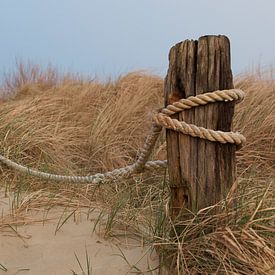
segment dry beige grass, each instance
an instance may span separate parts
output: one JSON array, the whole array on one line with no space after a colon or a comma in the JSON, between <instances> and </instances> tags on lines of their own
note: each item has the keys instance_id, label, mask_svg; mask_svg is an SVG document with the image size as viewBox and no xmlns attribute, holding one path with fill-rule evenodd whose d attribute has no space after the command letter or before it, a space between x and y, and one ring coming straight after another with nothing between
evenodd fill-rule
<instances>
[{"instance_id":1,"label":"dry beige grass","mask_svg":"<svg viewBox=\"0 0 275 275\"><path fill-rule=\"evenodd\" d=\"M150 112L160 105L161 100L159 95L162 84L161 79L138 73L125 76L113 83L101 84L95 81L89 82L66 80L45 90L45 85L40 83L30 87L30 83L24 84L17 80L21 84L17 87L16 97L2 105L1 116L3 134L2 139L5 143L3 147L14 153L18 152L17 159L21 157L38 167L40 163L48 165L57 172L79 172L83 174L109 170L115 167L123 166L132 161L142 143L151 122Z\"/></svg>"},{"instance_id":2,"label":"dry beige grass","mask_svg":"<svg viewBox=\"0 0 275 275\"><path fill-rule=\"evenodd\" d=\"M243 148L238 154L238 162L241 169L245 169L250 166L257 165L254 168L260 171L259 169L268 169L266 170L274 173L275 147L275 79L268 79L258 78L257 75L250 75L246 75L240 76L235 79L236 87L244 90L247 94L244 103L236 105L236 111L234 119L234 128L239 131L245 134L247 141L246 145ZM263 177L266 173L262 173Z\"/></svg>"},{"instance_id":3,"label":"dry beige grass","mask_svg":"<svg viewBox=\"0 0 275 275\"><path fill-rule=\"evenodd\" d=\"M18 201L16 214L20 223L20 214L32 209L57 205L66 205L72 207L90 207L96 203L108 216L104 223L106 235L116 234L121 230L130 232L143 238L170 255L176 256L178 269L190 274L269 274L275 263L274 246L274 217L275 205L274 182L275 146L274 142L275 130L275 81L271 79L258 79L254 74L236 77L236 86L247 92L245 100L237 106L233 127L247 136L247 143L238 154L238 180L232 193L237 199L238 203L236 209L230 209L221 201L224 211L217 216L209 216L208 211L204 210L185 223L172 224L167 218L165 209L168 202L169 190L165 175L141 175L129 180L100 187L87 186L72 186L65 183L57 185L26 176L19 175L2 166L1 186L11 190L29 193L28 199ZM115 81L102 84L96 80L90 81L69 75L62 78L54 70L42 71L37 67L24 68L21 64L17 73L8 79L5 90L14 96L0 104L0 127L1 153L20 163L39 169L56 173L77 174L82 175L107 171L114 168L121 167L134 161L148 131L151 123L151 112L162 106L162 79L139 72L126 75ZM176 227L186 228L173 239L167 232ZM164 157L160 142L154 153L154 157ZM1 220L0 229L7 225L7 220Z\"/></svg>"}]
</instances>

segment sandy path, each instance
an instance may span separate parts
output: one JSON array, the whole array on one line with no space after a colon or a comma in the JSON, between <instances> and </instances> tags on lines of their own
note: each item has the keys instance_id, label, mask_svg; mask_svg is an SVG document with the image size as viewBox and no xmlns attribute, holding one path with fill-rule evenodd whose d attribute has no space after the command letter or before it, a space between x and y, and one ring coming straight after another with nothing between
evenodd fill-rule
<instances>
[{"instance_id":1,"label":"sandy path","mask_svg":"<svg viewBox=\"0 0 275 275\"><path fill-rule=\"evenodd\" d=\"M157 274L157 271L147 273L148 270L153 269L158 265L157 254L148 252L149 247L141 247L137 241L130 241L126 239L122 240L124 244L120 244L119 249L115 243L103 239L95 233L92 233L93 229L93 221L82 218L75 222L72 218L63 225L59 231L55 234L58 220L48 222L19 226L16 229L20 236L18 236L10 229L0 229L0 264L5 267L8 271L0 271L0 274L30 274L34 275L45 274L49 275L54 274L73 274L72 270L79 274L88 274L86 263L86 250L91 263L92 271L90 274L102 275L135 273L144 274ZM8 210L6 199L0 198L0 209L1 213ZM85 272L86 273L82 273L75 255L76 254ZM123 259L120 247L129 264ZM142 273L138 273L139 268ZM56 215L56 213L50 215Z\"/></svg>"}]
</instances>

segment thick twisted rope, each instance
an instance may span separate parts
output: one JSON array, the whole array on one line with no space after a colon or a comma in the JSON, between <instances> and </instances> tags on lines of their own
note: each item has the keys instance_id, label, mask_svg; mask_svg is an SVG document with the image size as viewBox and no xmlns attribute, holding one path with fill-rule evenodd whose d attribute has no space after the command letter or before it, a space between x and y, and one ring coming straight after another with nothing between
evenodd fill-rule
<instances>
[{"instance_id":1,"label":"thick twisted rope","mask_svg":"<svg viewBox=\"0 0 275 275\"><path fill-rule=\"evenodd\" d=\"M151 171L161 169L165 169L167 166L167 161L156 160L154 161L148 161L158 137L163 127L156 125L154 122L150 133L147 137L143 147L137 160L134 164L121 168L112 170L112 171L104 173L98 173L93 175L83 176L75 176L61 175L49 173L44 172L29 168L25 166L19 164L7 158L0 154L0 161L7 165L9 167L21 173L26 174L37 177L43 179L55 181L59 181L75 183L81 183L100 184L109 181L116 180L124 178L128 178L135 174L147 171Z\"/></svg>"},{"instance_id":2,"label":"thick twisted rope","mask_svg":"<svg viewBox=\"0 0 275 275\"><path fill-rule=\"evenodd\" d=\"M225 90L212 92L189 97L186 99L182 99L164 108L157 114L154 117L156 124L164 127L170 129L189 135L193 137L197 137L211 141L216 141L222 143L229 143L233 144L240 145L245 142L245 137L239 133L218 131L213 130L198 126L174 119L170 118L170 116L188 109L202 105L215 102L224 101L226 102L235 100L239 103L244 97L244 92L238 89L233 89L229 90Z\"/></svg>"},{"instance_id":3,"label":"thick twisted rope","mask_svg":"<svg viewBox=\"0 0 275 275\"><path fill-rule=\"evenodd\" d=\"M238 102L244 98L244 94L241 90L235 89L218 91L190 97L186 99L182 99L162 109L158 114L154 115L154 122L150 133L147 137L143 147L140 152L138 159L134 164L108 172L85 176L70 176L48 173L29 168L19 164L1 155L0 156L0 160L9 167L19 172L44 179L56 181L63 181L75 183L82 183L99 184L110 181L130 177L135 174L141 173L145 171L150 171L159 169L163 169L167 167L167 161L156 160L154 161L148 161L160 133L163 127L196 137L218 142L223 143L233 143L240 145L245 141L245 137L239 133L216 131L190 124L170 118L170 116L182 111L210 103L222 101L231 101L235 100Z\"/></svg>"},{"instance_id":4,"label":"thick twisted rope","mask_svg":"<svg viewBox=\"0 0 275 275\"><path fill-rule=\"evenodd\" d=\"M102 173L98 173L93 175L85 176L73 176L61 175L43 172L33 169L27 167L16 163L0 155L0 161L1 161L11 168L12 168L21 173L26 174L37 177L43 179L55 181L59 181L75 183L79 183L100 184L112 180L116 180L124 178L128 178L134 174L140 173L135 168L135 164L127 166L122 168L116 169L110 172ZM151 171L159 169L164 169L167 165L167 161L155 160L157 161L148 161L144 166L142 172L147 171Z\"/></svg>"}]
</instances>

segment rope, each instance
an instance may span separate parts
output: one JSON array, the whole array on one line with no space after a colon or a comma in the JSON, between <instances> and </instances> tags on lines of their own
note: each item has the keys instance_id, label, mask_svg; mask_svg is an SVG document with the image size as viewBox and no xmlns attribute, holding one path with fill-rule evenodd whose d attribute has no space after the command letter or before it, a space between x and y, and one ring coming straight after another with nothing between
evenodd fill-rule
<instances>
[{"instance_id":1,"label":"rope","mask_svg":"<svg viewBox=\"0 0 275 275\"><path fill-rule=\"evenodd\" d=\"M124 178L128 178L135 174L141 173L145 171L149 171L161 169L165 169L167 166L167 161L156 160L154 161L148 161L162 128L171 129L191 136L222 143L228 143L240 145L245 142L245 137L239 133L216 131L191 124L187 124L186 122L170 118L174 114L202 105L215 102L230 102L234 100L238 103L244 98L244 94L241 90L235 89L218 91L189 97L186 99L182 99L164 108L157 114L153 116L154 122L152 126L151 131L147 137L142 149L137 160L134 164L108 172L85 176L70 176L48 173L29 168L19 164L1 155L0 156L0 161L17 171L26 174L48 180L59 181L64 181L74 183L80 183L101 184L110 181Z\"/></svg>"},{"instance_id":2,"label":"rope","mask_svg":"<svg viewBox=\"0 0 275 275\"><path fill-rule=\"evenodd\" d=\"M98 173L93 175L85 176L71 176L61 175L43 172L29 168L25 166L16 163L0 155L0 161L1 161L8 166L21 173L37 177L43 179L56 181L60 182L61 181L65 182L77 183L81 183L100 184L108 181L121 179L122 178L128 178L134 174L137 174L138 172L135 168L135 164L127 166L122 168L116 169L110 172L102 173ZM146 171L151 171L159 169L164 169L167 165L167 161L155 160L157 161L148 161L144 166L143 172Z\"/></svg>"},{"instance_id":3,"label":"rope","mask_svg":"<svg viewBox=\"0 0 275 275\"><path fill-rule=\"evenodd\" d=\"M0 154L0 161L7 165L9 167L21 173L26 174L37 177L43 179L57 181L64 181L74 183L81 183L100 184L107 181L116 180L124 178L129 178L131 175L140 173L145 171L149 171L161 169L165 169L167 165L167 161L156 160L154 161L148 161L158 137L163 127L157 125L153 123L150 134L147 137L139 156L137 160L134 164L108 172L104 173L98 173L93 175L83 176L72 176L53 174L35 170L19 164L7 158Z\"/></svg>"},{"instance_id":4,"label":"rope","mask_svg":"<svg viewBox=\"0 0 275 275\"><path fill-rule=\"evenodd\" d=\"M239 145L243 144L246 140L244 136L239 133L229 132L216 131L202 127L198 127L198 126L174 119L169 117L175 114L201 105L205 105L209 103L225 101L226 102L230 102L234 100L240 102L244 97L244 92L238 89L232 89L230 90L225 90L212 92L189 97L186 99L182 99L162 109L159 113L154 116L154 119L157 125L165 127L166 129L170 129L189 135L193 137L197 137L211 141L219 142L224 144L229 143Z\"/></svg>"}]
</instances>

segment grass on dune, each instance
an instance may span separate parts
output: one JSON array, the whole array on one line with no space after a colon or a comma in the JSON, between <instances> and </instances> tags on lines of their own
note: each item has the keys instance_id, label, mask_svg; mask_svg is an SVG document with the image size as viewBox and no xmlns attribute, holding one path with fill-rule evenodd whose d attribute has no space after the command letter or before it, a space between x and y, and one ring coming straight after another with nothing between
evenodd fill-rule
<instances>
[{"instance_id":1,"label":"grass on dune","mask_svg":"<svg viewBox=\"0 0 275 275\"><path fill-rule=\"evenodd\" d=\"M35 84L35 93L29 83L20 85L17 89L16 95L12 100L5 103L1 113L1 119L5 149L29 159L34 161L36 166L47 163L51 169L74 172L91 173L99 171L105 171L128 164L136 157L136 152L141 145L146 134L144 129L148 130L151 123L150 112L160 105L159 93L162 83L160 79L140 74L129 74L113 83L101 84L96 81L90 82L66 80L45 90L37 88L46 86L41 84ZM37 158L42 159L37 163Z\"/></svg>"},{"instance_id":2,"label":"grass on dune","mask_svg":"<svg viewBox=\"0 0 275 275\"><path fill-rule=\"evenodd\" d=\"M237 154L238 179L232 190L230 199L234 198L237 202L235 208L228 208L226 200L211 208L218 207L224 211L216 215L209 215L209 208L193 214L192 218L186 221L170 221L168 213L169 195L169 187L166 171L158 174L142 174L121 182L114 182L102 186L57 184L17 174L1 165L1 186L27 194L18 199L16 217L20 221L20 213L44 207L48 208L58 205L66 207L91 209L95 206L102 210L102 219L98 219L98 226L104 226L106 236L130 233L153 245L162 256L177 267L179 273L197 274L271 274L275 264L274 245L275 196L274 191L275 137L275 79L263 79L248 74L236 77L235 86L246 91L245 101L235 106L234 129L243 133L247 139L246 144ZM163 79L140 72L131 73L115 80L104 83L71 75L61 76L52 69L44 71L35 66L26 67L19 65L17 73L7 79L6 84L2 89L12 96L4 100L0 106L0 147L1 153L20 163L48 172L84 175L108 171L134 162L151 124L151 113L163 105ZM153 154L153 158L165 158L164 138L162 136ZM1 217L0 228L7 226L7 217ZM176 227L184 228L181 234L177 233ZM168 233L175 229L174 235Z\"/></svg>"},{"instance_id":3,"label":"grass on dune","mask_svg":"<svg viewBox=\"0 0 275 275\"><path fill-rule=\"evenodd\" d=\"M247 142L242 150L237 153L239 165L243 169L255 164L257 169L262 169L263 175L264 176L265 169L274 175L275 135L275 79L267 79L257 78L257 75L250 75L246 75L240 76L235 79L236 87L243 89L246 93L245 101L241 104L237 104L234 120L234 128L238 131L242 132L246 136Z\"/></svg>"}]
</instances>

